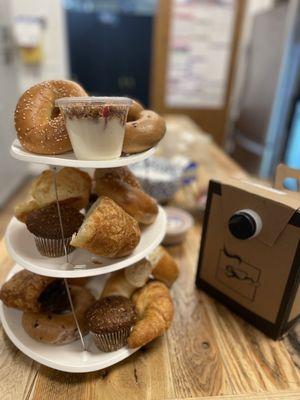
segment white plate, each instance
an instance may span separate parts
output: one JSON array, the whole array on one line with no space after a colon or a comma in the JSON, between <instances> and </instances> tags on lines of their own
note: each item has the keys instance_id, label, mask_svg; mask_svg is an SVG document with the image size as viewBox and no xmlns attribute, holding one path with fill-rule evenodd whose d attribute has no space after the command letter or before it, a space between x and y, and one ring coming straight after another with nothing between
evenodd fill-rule
<instances>
[{"instance_id":1,"label":"white plate","mask_svg":"<svg viewBox=\"0 0 300 400\"><path fill-rule=\"evenodd\" d=\"M34 236L29 232L24 224L20 222L13 216L7 228L5 236L7 249L12 258L21 266L37 274L55 277L68 278L94 276L109 273L127 267L144 258L159 245L165 236L167 219L165 211L159 206L159 212L155 221L152 225L142 228L141 240L132 254L126 257L115 259L111 259L95 256L91 253L85 250L77 249L69 255L70 262L79 265L86 265L87 267L83 269L71 269L66 267L66 261L65 257L53 258L43 257L38 251L35 245ZM93 262L93 259L103 264Z\"/></svg>"},{"instance_id":2,"label":"white plate","mask_svg":"<svg viewBox=\"0 0 300 400\"><path fill-rule=\"evenodd\" d=\"M10 152L11 156L19 160L29 162L50 165L55 165L72 167L83 168L107 168L124 166L132 164L143 160L151 156L155 152L157 147L154 147L144 152L139 153L126 156L122 156L118 158L109 160L90 161L86 160L78 160L73 152L69 152L64 154L53 156L41 155L29 152L25 150L17 139L15 139L11 147Z\"/></svg>"},{"instance_id":3,"label":"white plate","mask_svg":"<svg viewBox=\"0 0 300 400\"><path fill-rule=\"evenodd\" d=\"M108 367L128 357L138 349L130 349L124 347L117 351L108 353L104 353L97 349L93 343L89 335L84 337L88 351L83 352L80 341L78 340L72 343L65 345L49 345L37 342L29 336L24 330L21 323L22 312L15 309L6 307L0 301L0 316L4 330L12 342L25 354L34 360L49 367L66 372L81 373L94 371ZM101 276L91 279L88 286L94 291L97 289L98 295L101 293L106 277ZM22 268L15 265L8 277L9 278Z\"/></svg>"}]
</instances>

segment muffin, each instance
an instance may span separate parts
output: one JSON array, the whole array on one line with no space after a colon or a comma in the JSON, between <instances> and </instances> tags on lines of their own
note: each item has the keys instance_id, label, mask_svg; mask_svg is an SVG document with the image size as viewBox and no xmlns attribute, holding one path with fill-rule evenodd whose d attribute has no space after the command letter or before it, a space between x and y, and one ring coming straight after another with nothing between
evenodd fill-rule
<instances>
[{"instance_id":1,"label":"muffin","mask_svg":"<svg viewBox=\"0 0 300 400\"><path fill-rule=\"evenodd\" d=\"M95 344L101 351L106 352L116 351L122 347L127 343L127 339L136 320L136 315L133 303L128 299L122 296L108 296L99 300L87 311L86 318L89 330Z\"/></svg>"},{"instance_id":2,"label":"muffin","mask_svg":"<svg viewBox=\"0 0 300 400\"><path fill-rule=\"evenodd\" d=\"M64 244L68 253L72 252L75 249L70 244L73 234L78 231L83 221L84 217L77 209L60 203L60 208L62 223L64 234L64 241L62 237L58 212L56 202L34 211L29 214L26 221L27 229L34 235L36 246L41 255L49 257L59 257L65 255Z\"/></svg>"}]
</instances>

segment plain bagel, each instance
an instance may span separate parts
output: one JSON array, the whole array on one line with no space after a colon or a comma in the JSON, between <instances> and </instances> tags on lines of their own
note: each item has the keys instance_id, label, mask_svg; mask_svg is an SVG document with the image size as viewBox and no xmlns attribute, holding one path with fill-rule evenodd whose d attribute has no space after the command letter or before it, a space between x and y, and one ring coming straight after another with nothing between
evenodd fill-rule
<instances>
[{"instance_id":1,"label":"plain bagel","mask_svg":"<svg viewBox=\"0 0 300 400\"><path fill-rule=\"evenodd\" d=\"M19 100L16 107L15 114L15 126L19 140L23 147L30 152L41 154L60 154L72 150L71 142L67 133L63 116L55 105L55 100L64 97L88 96L81 86L74 82L65 80L50 80L38 84L25 91Z\"/></svg>"},{"instance_id":2,"label":"plain bagel","mask_svg":"<svg viewBox=\"0 0 300 400\"><path fill-rule=\"evenodd\" d=\"M22 319L22 325L27 334L37 341L50 344L66 344L78 339L79 335L73 315L71 312L61 314L49 312L41 312L37 313L31 312L24 312ZM75 313L79 324L83 334L87 334L88 332L85 317L86 310L95 302L95 299L89 290L83 287L70 285L70 290L74 306Z\"/></svg>"},{"instance_id":3,"label":"plain bagel","mask_svg":"<svg viewBox=\"0 0 300 400\"><path fill-rule=\"evenodd\" d=\"M163 137L166 131L166 127L164 119L154 112L150 110L145 110L140 104L135 101L133 101L128 113L127 121L125 125L125 134L123 146L123 152L127 154L142 152L156 145Z\"/></svg>"}]
</instances>

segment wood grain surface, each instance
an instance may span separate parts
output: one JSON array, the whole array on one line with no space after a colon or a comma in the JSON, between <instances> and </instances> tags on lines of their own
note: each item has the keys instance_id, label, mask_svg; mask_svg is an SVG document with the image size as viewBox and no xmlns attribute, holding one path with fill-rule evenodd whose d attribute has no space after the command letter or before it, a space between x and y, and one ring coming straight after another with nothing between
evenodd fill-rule
<instances>
[{"instance_id":1,"label":"wood grain surface","mask_svg":"<svg viewBox=\"0 0 300 400\"><path fill-rule=\"evenodd\" d=\"M151 400L170 399L234 399L255 400L300 399L300 370L293 361L283 341L274 342L239 318L201 291L196 290L194 283L201 232L201 217L197 215L194 226L189 232L186 240L183 245L169 247L170 251L180 264L180 276L172 289L175 306L175 319L169 331L163 336L122 362L106 370L83 374L63 373L43 366L30 360L14 347L0 328L0 399L68 400L97 399L101 400L146 399ZM243 174L237 165L212 144L210 151L211 161L204 166L207 170L207 179L214 174ZM2 282L14 262L7 255L3 239L0 243L0 279ZM184 118L177 118L178 129L198 129ZM0 214L0 222L7 221L12 214L11 202ZM174 115L169 122L176 123Z\"/></svg>"}]
</instances>

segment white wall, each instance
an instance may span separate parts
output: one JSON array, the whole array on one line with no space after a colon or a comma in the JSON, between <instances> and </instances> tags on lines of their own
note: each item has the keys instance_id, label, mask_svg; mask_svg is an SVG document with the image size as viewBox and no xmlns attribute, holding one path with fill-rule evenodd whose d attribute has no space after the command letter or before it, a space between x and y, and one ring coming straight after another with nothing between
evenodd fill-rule
<instances>
[{"instance_id":1,"label":"white wall","mask_svg":"<svg viewBox=\"0 0 300 400\"><path fill-rule=\"evenodd\" d=\"M43 32L43 51L44 57L42 63L36 66L32 65L24 65L19 57L17 61L17 78L20 93L37 82L44 80L50 79L67 78L69 74L69 70L68 53L66 43L65 26L64 11L62 5L62 1L58 0L10 0L10 8L12 19L18 16L37 16L45 19L45 29Z\"/></svg>"},{"instance_id":2,"label":"white wall","mask_svg":"<svg viewBox=\"0 0 300 400\"><path fill-rule=\"evenodd\" d=\"M0 90L0 178L0 208L22 181L27 172L24 164L15 160L10 156L9 151L11 144L15 137L15 133L13 121L13 114L16 103L18 99L18 86L16 80L16 68L13 49L10 40L9 30L11 25L9 8L9 4L7 0L0 0Z\"/></svg>"},{"instance_id":3,"label":"white wall","mask_svg":"<svg viewBox=\"0 0 300 400\"><path fill-rule=\"evenodd\" d=\"M274 5L275 1L273 0L248 0L247 2L245 15L241 39L238 56L238 62L235 75L235 80L234 87L231 99L230 119L233 120L237 118L239 111L239 106L240 102L241 94L243 87L244 80L247 60L247 55L250 37L252 31L253 17L258 13L270 8Z\"/></svg>"},{"instance_id":4,"label":"white wall","mask_svg":"<svg viewBox=\"0 0 300 400\"><path fill-rule=\"evenodd\" d=\"M10 145L16 136L13 121L13 114L16 103L21 94L32 85L44 80L51 79L68 78L69 73L68 60L68 54L66 42L64 12L61 0L0 0L0 115L0 206L5 202L28 173L35 173L39 172L38 164L21 163L13 159L9 154ZM45 29L43 33L43 61L37 65L24 64L21 59L19 49L11 33L9 41L4 43L1 27L5 27L10 32L14 32L14 19L19 16L36 16L45 18ZM10 56L10 61L6 62L3 49L6 45Z\"/></svg>"}]
</instances>

